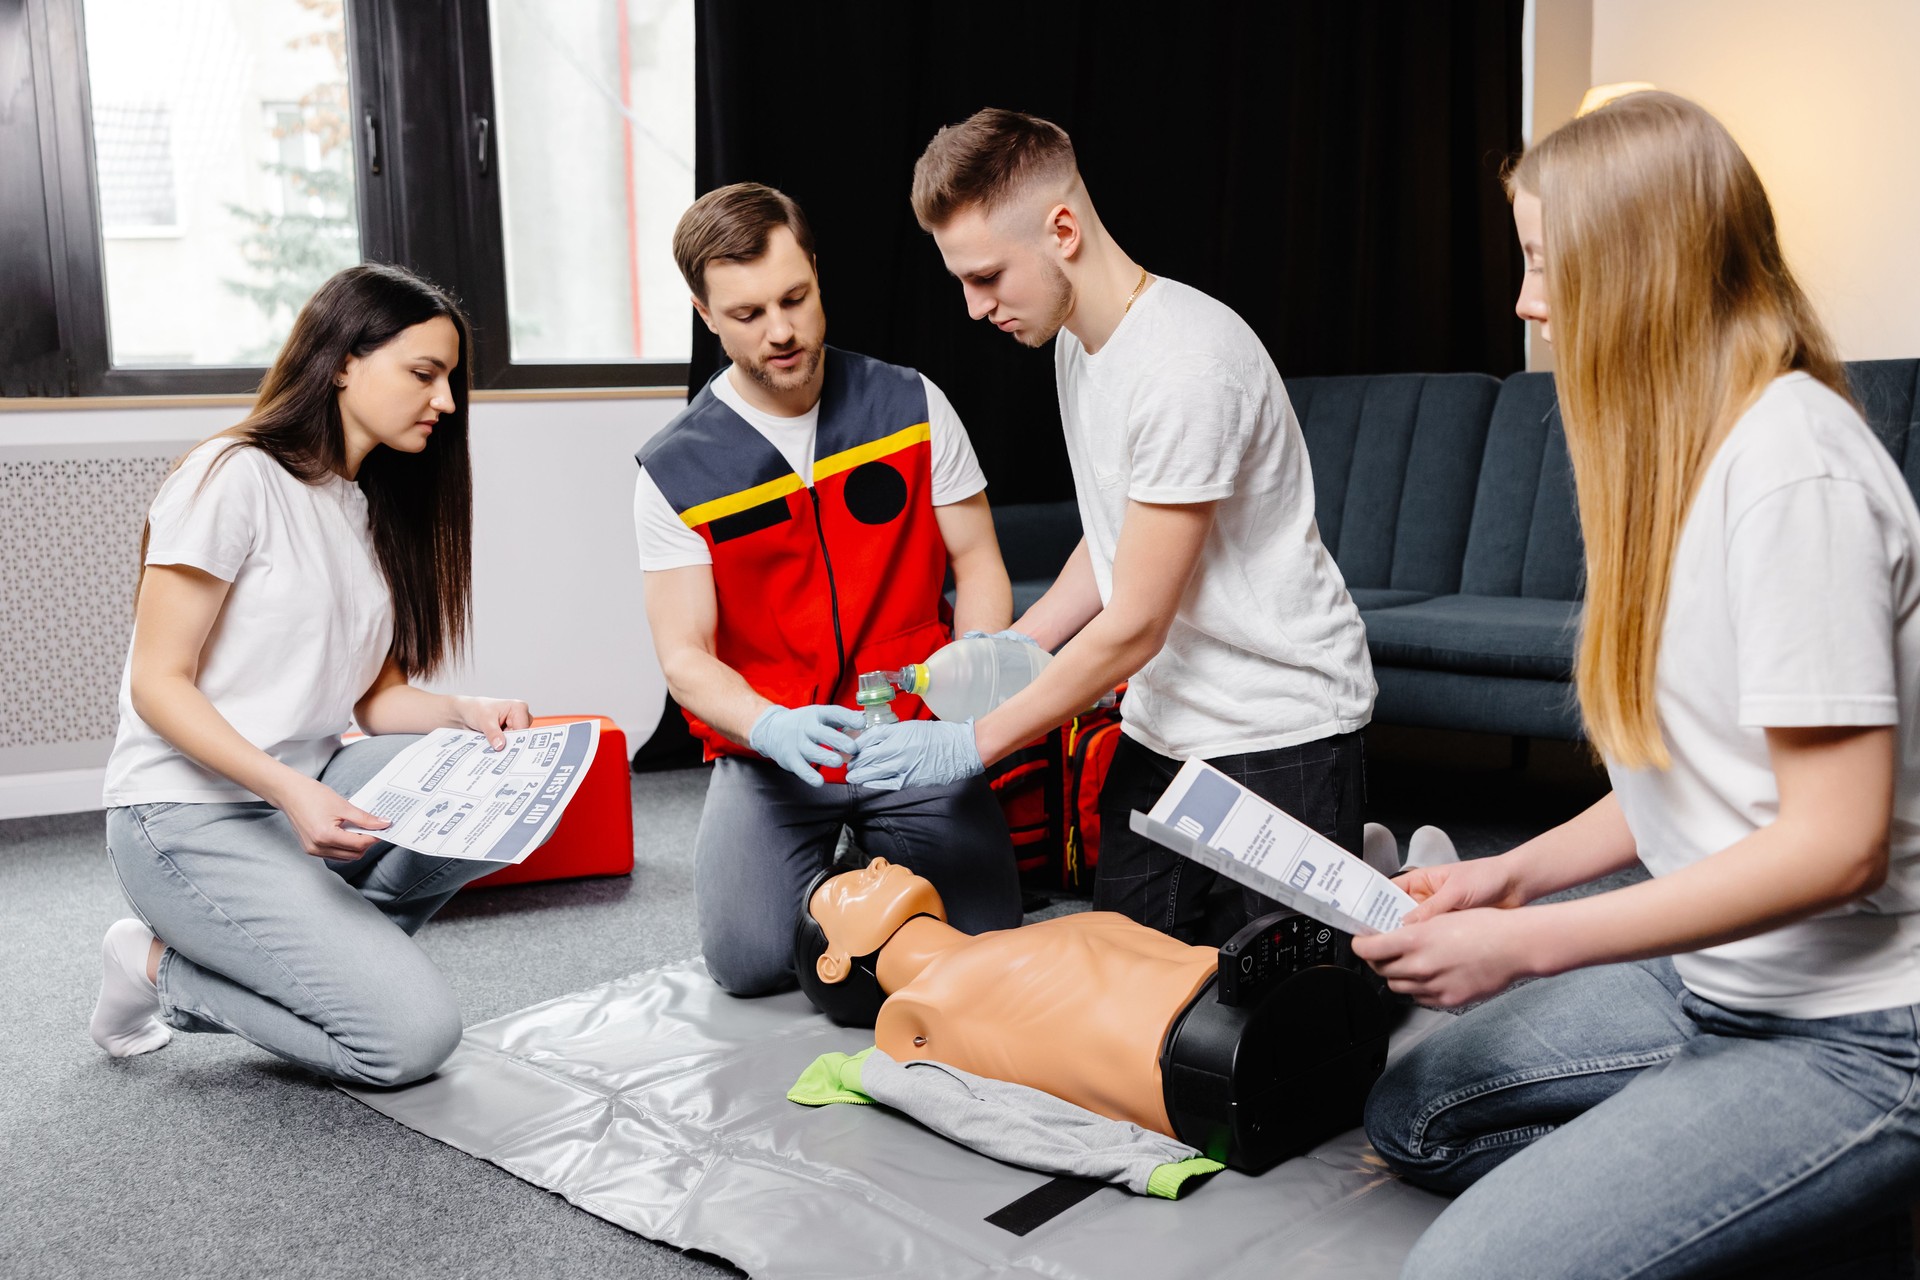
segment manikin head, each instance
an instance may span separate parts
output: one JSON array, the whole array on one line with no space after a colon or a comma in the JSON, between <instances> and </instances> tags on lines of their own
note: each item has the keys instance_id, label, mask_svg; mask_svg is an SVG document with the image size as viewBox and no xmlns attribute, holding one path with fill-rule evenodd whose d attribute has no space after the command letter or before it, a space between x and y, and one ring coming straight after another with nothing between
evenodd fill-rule
<instances>
[{"instance_id":1,"label":"manikin head","mask_svg":"<svg viewBox=\"0 0 1920 1280\"><path fill-rule=\"evenodd\" d=\"M915 165L912 200L919 224L933 235L948 270L960 281L970 317L987 321L1029 347L1043 346L1068 322L1075 306L1074 272L1091 237L1103 236L1078 170L1072 143L1063 129L1048 121L1013 111L988 109L938 132Z\"/></svg>"},{"instance_id":2,"label":"manikin head","mask_svg":"<svg viewBox=\"0 0 1920 1280\"><path fill-rule=\"evenodd\" d=\"M800 986L816 1006L842 1025L872 1026L885 997L874 971L876 954L907 921L923 915L945 922L944 906L933 884L906 868L876 857L863 869L836 874L829 868L811 884L795 930L795 964Z\"/></svg>"}]
</instances>

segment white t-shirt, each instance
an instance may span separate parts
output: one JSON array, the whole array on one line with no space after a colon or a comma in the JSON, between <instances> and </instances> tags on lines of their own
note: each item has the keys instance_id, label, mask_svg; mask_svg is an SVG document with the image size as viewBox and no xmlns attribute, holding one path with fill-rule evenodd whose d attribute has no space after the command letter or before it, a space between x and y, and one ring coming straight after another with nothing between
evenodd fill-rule
<instances>
[{"instance_id":1,"label":"white t-shirt","mask_svg":"<svg viewBox=\"0 0 1920 1280\"><path fill-rule=\"evenodd\" d=\"M315 778L339 747L357 700L371 687L392 647L392 596L374 553L365 497L357 484L336 475L315 486L305 485L258 448L237 447L207 479L210 464L231 439L217 438L198 446L164 482L150 509L146 565L190 565L233 584L202 652L196 683L215 708L242 736L284 764ZM140 803L250 801L259 797L183 755L140 718L131 704L130 661L119 694L120 719L103 796L106 807Z\"/></svg>"},{"instance_id":2,"label":"white t-shirt","mask_svg":"<svg viewBox=\"0 0 1920 1280\"><path fill-rule=\"evenodd\" d=\"M1173 505L1217 500L1215 520L1163 648L1132 680L1123 708L1123 731L1163 756L1204 758L1281 748L1360 729L1370 720L1375 689L1362 620L1317 532L1309 457L1281 379L1257 336L1229 307L1188 286L1162 277L1140 296L1099 352L1090 356L1073 333L1063 330L1056 341L1057 390L1085 538L1102 603L1111 600L1113 560L1128 501Z\"/></svg>"},{"instance_id":3,"label":"white t-shirt","mask_svg":"<svg viewBox=\"0 0 1920 1280\"><path fill-rule=\"evenodd\" d=\"M708 546L700 534L685 525L643 467L635 485L634 518L642 570L657 571L712 563ZM933 503L936 507L956 503L984 490L988 485L955 409L934 383L920 375L928 402ZM717 398L737 413L778 450L802 481L812 486L815 437L819 414L818 404L802 416L786 417L771 415L750 405L734 386L730 369L710 384Z\"/></svg>"},{"instance_id":4,"label":"white t-shirt","mask_svg":"<svg viewBox=\"0 0 1920 1280\"><path fill-rule=\"evenodd\" d=\"M1898 725L1890 876L1883 888L1865 900L1750 938L1675 957L1676 969L1694 992L1727 1007L1797 1018L1820 1018L1920 1003L1920 630L1920 516L1897 466L1852 407L1805 373L1778 378L1724 440L1706 471L1678 542L1658 664L1655 701L1673 764L1666 771L1609 769L1642 861L1655 876L1668 874L1727 847L1777 818L1779 799L1764 728Z\"/></svg>"}]
</instances>

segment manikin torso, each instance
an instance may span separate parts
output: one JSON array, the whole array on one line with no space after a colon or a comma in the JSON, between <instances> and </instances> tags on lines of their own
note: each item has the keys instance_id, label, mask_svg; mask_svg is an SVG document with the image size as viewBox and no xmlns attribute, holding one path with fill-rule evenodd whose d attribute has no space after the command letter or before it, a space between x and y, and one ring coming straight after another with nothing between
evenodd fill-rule
<instances>
[{"instance_id":1,"label":"manikin torso","mask_svg":"<svg viewBox=\"0 0 1920 1280\"><path fill-rule=\"evenodd\" d=\"M1035 1087L1102 1115L1171 1135L1158 1060L1172 1021L1216 970L1216 950L1184 944L1114 912L1088 912L970 937L927 915L906 922L880 951L876 975L888 995L875 1025L877 1047L896 1060L933 1059L976 1074Z\"/></svg>"}]
</instances>

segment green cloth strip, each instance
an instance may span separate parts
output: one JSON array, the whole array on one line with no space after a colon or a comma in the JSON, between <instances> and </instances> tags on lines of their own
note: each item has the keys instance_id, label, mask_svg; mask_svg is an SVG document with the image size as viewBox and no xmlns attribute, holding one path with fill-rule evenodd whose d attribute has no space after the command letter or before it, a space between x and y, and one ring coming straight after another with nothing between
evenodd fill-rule
<instances>
[{"instance_id":1,"label":"green cloth strip","mask_svg":"<svg viewBox=\"0 0 1920 1280\"><path fill-rule=\"evenodd\" d=\"M856 1054L829 1053L819 1057L803 1071L797 1082L787 1093L788 1100L804 1105L821 1106L837 1103L872 1104L872 1098L861 1091L861 1069L865 1060L874 1050L872 1045Z\"/></svg>"},{"instance_id":2,"label":"green cloth strip","mask_svg":"<svg viewBox=\"0 0 1920 1280\"><path fill-rule=\"evenodd\" d=\"M1158 1166L1150 1174L1147 1186L1147 1194L1169 1199L1178 1199L1186 1183L1193 1178L1218 1172L1225 1167L1222 1163L1203 1157L1197 1157Z\"/></svg>"}]
</instances>

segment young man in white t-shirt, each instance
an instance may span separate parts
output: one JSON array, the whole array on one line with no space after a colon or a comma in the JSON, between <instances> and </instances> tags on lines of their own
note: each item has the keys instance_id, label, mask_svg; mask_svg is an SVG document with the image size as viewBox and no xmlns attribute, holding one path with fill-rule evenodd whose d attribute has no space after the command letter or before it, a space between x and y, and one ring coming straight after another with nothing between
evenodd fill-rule
<instances>
[{"instance_id":1,"label":"young man in white t-shirt","mask_svg":"<svg viewBox=\"0 0 1920 1280\"><path fill-rule=\"evenodd\" d=\"M1016 625L1019 633L1060 655L1028 689L973 725L915 724L877 732L862 741L851 780L879 785L947 779L979 771L1130 677L1120 745L1101 795L1102 843L1094 903L1191 941L1216 943L1270 904L1237 890L1208 910L1215 878L1129 830L1129 811L1149 809L1186 758L1202 757L1357 854L1361 850L1364 778L1360 731L1370 718L1375 689L1361 619L1315 526L1309 456L1278 374L1256 335L1231 309L1184 284L1154 277L1124 253L1103 228L1078 172L1070 140L1056 124L991 109L938 133L915 168L914 207L964 291L969 312L1034 348L1054 338L1059 403L1085 536L1052 588Z\"/></svg>"},{"instance_id":2,"label":"young man in white t-shirt","mask_svg":"<svg viewBox=\"0 0 1920 1280\"><path fill-rule=\"evenodd\" d=\"M792 930L810 882L830 864L844 824L865 850L912 867L937 885L957 927L973 933L1019 923L1018 880L1004 818L981 778L894 793L849 786L843 774L863 717L855 702L859 674L922 661L958 629L1002 629L1011 617L1011 592L983 490L986 484L961 423L943 394L919 373L827 346L811 231L797 204L761 184L733 184L705 195L682 216L673 247L697 311L731 360L638 455L635 519L650 627L665 679L715 766L695 845L695 884L703 956L715 980L734 994L757 994L792 984ZM928 714L917 698L901 696L893 708L904 721ZM949 568L956 588L951 611L942 593Z\"/></svg>"}]
</instances>

